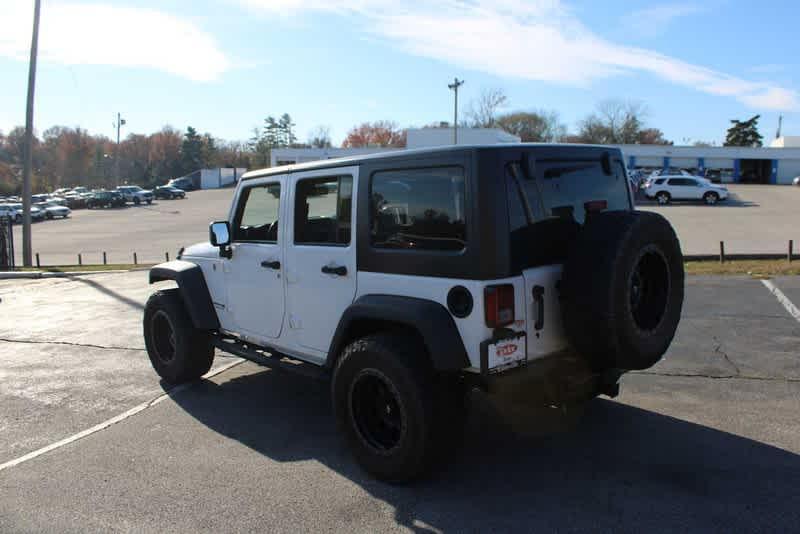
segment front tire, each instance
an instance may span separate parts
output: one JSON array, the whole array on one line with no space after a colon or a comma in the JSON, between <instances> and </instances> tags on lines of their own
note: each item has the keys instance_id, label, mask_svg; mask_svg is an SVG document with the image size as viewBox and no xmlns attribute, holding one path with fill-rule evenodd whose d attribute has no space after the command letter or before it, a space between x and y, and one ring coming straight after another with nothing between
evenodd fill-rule
<instances>
[{"instance_id":1,"label":"front tire","mask_svg":"<svg viewBox=\"0 0 800 534\"><path fill-rule=\"evenodd\" d=\"M670 203L671 199L671 197L668 193L664 192L660 192L656 195L656 199L659 205L666 205Z\"/></svg>"},{"instance_id":2,"label":"front tire","mask_svg":"<svg viewBox=\"0 0 800 534\"><path fill-rule=\"evenodd\" d=\"M463 426L464 399L458 378L435 374L422 345L409 337L390 333L378 333L355 341L346 347L335 368L332 386L332 399L337 423L357 461L365 470L377 478L388 482L401 483L420 477L433 467L443 451L452 454Z\"/></svg>"},{"instance_id":3,"label":"front tire","mask_svg":"<svg viewBox=\"0 0 800 534\"><path fill-rule=\"evenodd\" d=\"M214 357L214 349L209 332L195 329L186 310L178 289L168 289L155 292L146 302L143 325L146 349L152 365L160 377L170 384L178 384L198 379L210 370Z\"/></svg>"}]
</instances>

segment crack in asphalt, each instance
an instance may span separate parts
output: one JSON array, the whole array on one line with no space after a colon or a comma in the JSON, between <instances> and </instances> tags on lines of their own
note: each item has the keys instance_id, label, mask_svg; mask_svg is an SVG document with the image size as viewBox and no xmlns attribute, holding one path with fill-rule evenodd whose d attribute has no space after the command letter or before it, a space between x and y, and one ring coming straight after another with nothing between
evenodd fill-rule
<instances>
[{"instance_id":1,"label":"crack in asphalt","mask_svg":"<svg viewBox=\"0 0 800 534\"><path fill-rule=\"evenodd\" d=\"M47 341L0 338L0 342L30 344L46 344L61 345L109 350L145 351L147 349L141 348L110 346L106 346L91 344L60 341Z\"/></svg>"},{"instance_id":2,"label":"crack in asphalt","mask_svg":"<svg viewBox=\"0 0 800 534\"><path fill-rule=\"evenodd\" d=\"M720 354L723 358L735 371L735 376L741 376L741 371L739 367L734 363L726 352L722 350L722 342L715 336L713 336L713 339L716 344L714 351L716 354Z\"/></svg>"},{"instance_id":3,"label":"crack in asphalt","mask_svg":"<svg viewBox=\"0 0 800 534\"><path fill-rule=\"evenodd\" d=\"M766 376L744 375L739 374L735 375L713 375L698 373L661 372L653 371L632 371L630 374L670 377L693 378L702 378L716 380L745 380L762 381L779 382L800 383L800 377L776 377Z\"/></svg>"}]
</instances>

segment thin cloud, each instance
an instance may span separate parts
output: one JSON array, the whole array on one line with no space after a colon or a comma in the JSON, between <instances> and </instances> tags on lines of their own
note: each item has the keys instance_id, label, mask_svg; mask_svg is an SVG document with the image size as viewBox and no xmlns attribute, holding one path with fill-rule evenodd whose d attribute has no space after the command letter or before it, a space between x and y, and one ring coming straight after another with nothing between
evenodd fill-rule
<instances>
[{"instance_id":1,"label":"thin cloud","mask_svg":"<svg viewBox=\"0 0 800 534\"><path fill-rule=\"evenodd\" d=\"M122 7L95 3L53 2L42 5L39 52L41 60L68 65L102 65L154 69L194 81L205 82L217 79L231 67L230 61L220 49L213 37L188 21L165 12L152 9ZM33 13L32 4L29 0L3 0L3 30L0 34L0 55L19 60L27 60L30 44Z\"/></svg>"},{"instance_id":2,"label":"thin cloud","mask_svg":"<svg viewBox=\"0 0 800 534\"><path fill-rule=\"evenodd\" d=\"M670 25L677 19L706 11L708 8L699 4L685 3L674 3L670 4L662 4L635 11L624 17L623 22L627 30L641 36L651 36L660 35L666 32Z\"/></svg>"},{"instance_id":3,"label":"thin cloud","mask_svg":"<svg viewBox=\"0 0 800 534\"><path fill-rule=\"evenodd\" d=\"M617 76L643 73L709 94L734 98L745 105L765 110L793 111L800 109L800 96L796 90L769 83L747 80L646 49L621 45L599 36L586 27L561 0L440 0L408 3L384 0L236 0L239 4L270 14L286 15L305 11L348 14L362 22L362 31L384 38L393 45L409 53L500 76L588 87L595 80Z\"/></svg>"}]
</instances>

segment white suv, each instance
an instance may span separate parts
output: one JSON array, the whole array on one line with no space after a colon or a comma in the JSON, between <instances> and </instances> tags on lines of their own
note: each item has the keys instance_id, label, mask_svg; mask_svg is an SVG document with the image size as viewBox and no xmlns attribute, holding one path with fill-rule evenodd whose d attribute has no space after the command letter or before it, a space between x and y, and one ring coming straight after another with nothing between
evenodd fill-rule
<instances>
[{"instance_id":1,"label":"white suv","mask_svg":"<svg viewBox=\"0 0 800 534\"><path fill-rule=\"evenodd\" d=\"M210 369L216 348L270 367L308 373L330 380L334 411L339 427L358 462L377 478L401 482L420 475L458 447L467 391L481 392L499 408L573 406L601 394L616 395L624 372L654 366L671 343L682 310L684 273L680 245L670 224L659 214L634 211L621 151L607 147L521 144L415 150L273 168L245 174L238 185L227 220L210 224L210 242L184 248L177 259L151 268L150 283L172 279L178 287L155 292L146 303L143 322L145 343L153 367L167 383L196 380Z\"/></svg>"},{"instance_id":2,"label":"white suv","mask_svg":"<svg viewBox=\"0 0 800 534\"><path fill-rule=\"evenodd\" d=\"M149 190L145 190L138 186L120 186L115 190L122 195L126 202L133 202L136 206L145 201L148 205L152 203L154 197L153 192Z\"/></svg>"},{"instance_id":3,"label":"white suv","mask_svg":"<svg viewBox=\"0 0 800 534\"><path fill-rule=\"evenodd\" d=\"M660 176L645 186L643 190L647 198L654 199L661 205L667 204L673 200L701 200L710 206L728 198L729 193L726 187L715 184L704 178L685 176Z\"/></svg>"}]
</instances>

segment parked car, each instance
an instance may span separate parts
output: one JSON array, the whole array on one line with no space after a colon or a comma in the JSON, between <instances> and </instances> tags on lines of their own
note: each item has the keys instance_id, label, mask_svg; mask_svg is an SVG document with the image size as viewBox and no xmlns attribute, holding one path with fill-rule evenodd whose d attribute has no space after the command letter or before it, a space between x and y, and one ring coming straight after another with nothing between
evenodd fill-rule
<instances>
[{"instance_id":1,"label":"parked car","mask_svg":"<svg viewBox=\"0 0 800 534\"><path fill-rule=\"evenodd\" d=\"M60 189L57 189L51 193L55 196L59 196L62 197L71 192L73 191L69 188L58 188Z\"/></svg>"},{"instance_id":2,"label":"parked car","mask_svg":"<svg viewBox=\"0 0 800 534\"><path fill-rule=\"evenodd\" d=\"M23 218L23 203L9 203L4 205L7 207L6 211L15 223L21 223ZM31 205L31 219L34 221L39 221L44 219L46 215L45 212L35 205ZM10 214L13 213L13 216Z\"/></svg>"},{"instance_id":3,"label":"parked car","mask_svg":"<svg viewBox=\"0 0 800 534\"><path fill-rule=\"evenodd\" d=\"M87 208L91 209L96 208L123 207L127 204L124 198L120 193L114 191L96 191L87 199L86 204Z\"/></svg>"},{"instance_id":4,"label":"parked car","mask_svg":"<svg viewBox=\"0 0 800 534\"><path fill-rule=\"evenodd\" d=\"M143 320L144 343L154 369L167 384L195 381L211 368L217 349L269 366L330 379L331 410L356 461L377 478L399 483L413 478L447 460L461 443L467 395L485 395L500 410L525 397L513 412L540 405L573 409L599 395L617 396L622 374L655 366L670 346L680 319L684 292L684 270L679 240L664 216L633 210L619 148L560 145L489 145L386 153L379 156L320 161L298 168L267 169L248 173L238 183L228 219L209 226L209 241L182 249L179 259L152 267L149 282L172 280L177 287L159 289L146 302ZM618 422L609 417L605 427L610 434Z\"/></svg>"},{"instance_id":5,"label":"parked car","mask_svg":"<svg viewBox=\"0 0 800 534\"><path fill-rule=\"evenodd\" d=\"M798 186L800 186L800 176L793 178L793 185Z\"/></svg>"},{"instance_id":6,"label":"parked car","mask_svg":"<svg viewBox=\"0 0 800 534\"><path fill-rule=\"evenodd\" d=\"M152 191L144 189L138 186L120 186L115 190L124 198L126 202L131 202L138 205L144 202L148 204L152 203L154 196Z\"/></svg>"},{"instance_id":7,"label":"parked car","mask_svg":"<svg viewBox=\"0 0 800 534\"><path fill-rule=\"evenodd\" d=\"M77 209L85 208L87 199L86 195L82 195L70 193L70 194L65 195L66 206L72 210Z\"/></svg>"},{"instance_id":8,"label":"parked car","mask_svg":"<svg viewBox=\"0 0 800 534\"><path fill-rule=\"evenodd\" d=\"M155 198L168 199L175 199L179 198L181 199L185 198L185 191L181 189L166 185L168 186L160 186L155 188L153 192Z\"/></svg>"},{"instance_id":9,"label":"parked car","mask_svg":"<svg viewBox=\"0 0 800 534\"><path fill-rule=\"evenodd\" d=\"M177 178L169 181L166 185L180 189L186 191L192 191L196 189L191 179L186 178Z\"/></svg>"},{"instance_id":10,"label":"parked car","mask_svg":"<svg viewBox=\"0 0 800 534\"><path fill-rule=\"evenodd\" d=\"M71 213L70 209L54 200L50 200L45 202L39 203L36 206L45 212L45 219L62 218L67 218Z\"/></svg>"},{"instance_id":11,"label":"parked car","mask_svg":"<svg viewBox=\"0 0 800 534\"><path fill-rule=\"evenodd\" d=\"M726 187L715 184L704 178L690 177L681 175L677 176L660 176L644 187L645 196L650 199L654 199L660 204L664 205L669 203L673 200L702 200L709 205L713 205L722 200L727 199L729 194Z\"/></svg>"},{"instance_id":12,"label":"parked car","mask_svg":"<svg viewBox=\"0 0 800 534\"><path fill-rule=\"evenodd\" d=\"M6 217L10 219L14 222L21 222L22 218L22 213L21 209L17 209L14 205L5 203L0 205L0 217Z\"/></svg>"}]
</instances>

